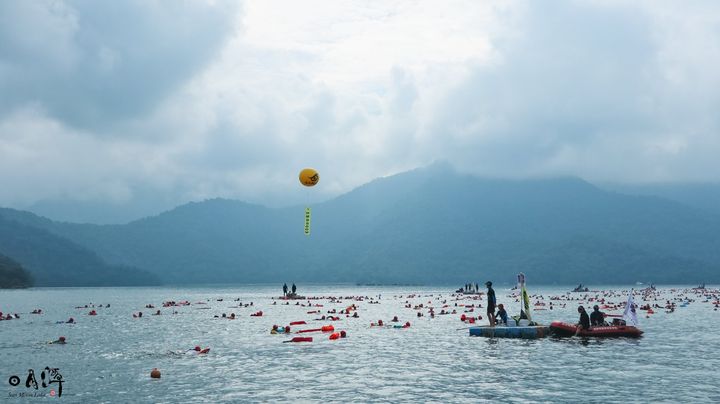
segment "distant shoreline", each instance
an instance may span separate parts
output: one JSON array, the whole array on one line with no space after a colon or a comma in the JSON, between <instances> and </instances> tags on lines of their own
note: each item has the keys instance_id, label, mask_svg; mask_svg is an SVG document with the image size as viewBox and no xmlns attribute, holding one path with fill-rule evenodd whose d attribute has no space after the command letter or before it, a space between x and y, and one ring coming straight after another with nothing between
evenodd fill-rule
<instances>
[{"instance_id":1,"label":"distant shoreline","mask_svg":"<svg viewBox=\"0 0 720 404\"><path fill-rule=\"evenodd\" d=\"M222 284L174 284L152 285L120 286L105 285L101 286L40 286L9 288L0 288L3 291L43 290L78 289L123 289L132 288L155 289L217 289L243 287L273 288L281 289L281 283L226 283ZM439 288L448 289L448 293L454 293L459 285L451 284L383 284L377 283L367 284L345 283L301 283L301 289L335 287L350 288L354 287L363 288ZM586 292L574 292L577 293L587 293L620 287L640 290L650 287L650 285L612 284L604 284L606 285L588 286L590 290ZM536 283L527 285L531 289L538 287L568 288L568 293L578 285L565 284L550 284ZM696 288L698 284L663 284L657 283L653 286L660 288ZM508 283L497 283L493 285L495 289L510 289L516 285ZM706 289L713 289L720 288L720 285L706 284ZM481 292L486 288L481 287Z\"/></svg>"}]
</instances>

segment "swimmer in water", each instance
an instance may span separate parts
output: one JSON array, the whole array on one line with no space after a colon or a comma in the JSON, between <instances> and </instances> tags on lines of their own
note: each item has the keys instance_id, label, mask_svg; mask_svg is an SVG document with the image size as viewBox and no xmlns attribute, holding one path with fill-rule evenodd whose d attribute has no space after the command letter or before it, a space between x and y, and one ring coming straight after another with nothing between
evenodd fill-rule
<instances>
[{"instance_id":1,"label":"swimmer in water","mask_svg":"<svg viewBox=\"0 0 720 404\"><path fill-rule=\"evenodd\" d=\"M206 348L202 349L200 346L196 346L193 348L189 349L184 353L189 354L206 354L209 352L210 348Z\"/></svg>"},{"instance_id":2,"label":"swimmer in water","mask_svg":"<svg viewBox=\"0 0 720 404\"><path fill-rule=\"evenodd\" d=\"M66 344L66 338L64 336L60 336L57 340L49 342L49 344Z\"/></svg>"}]
</instances>

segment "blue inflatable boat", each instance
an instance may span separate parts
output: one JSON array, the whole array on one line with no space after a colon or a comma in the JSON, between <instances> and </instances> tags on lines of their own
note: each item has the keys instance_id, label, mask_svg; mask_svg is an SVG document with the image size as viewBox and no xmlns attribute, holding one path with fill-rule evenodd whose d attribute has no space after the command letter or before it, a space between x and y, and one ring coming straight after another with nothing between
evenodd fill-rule
<instances>
[{"instance_id":1,"label":"blue inflatable boat","mask_svg":"<svg viewBox=\"0 0 720 404\"><path fill-rule=\"evenodd\" d=\"M469 327L469 332L470 336L480 336L490 338L510 338L533 339L542 338L549 335L549 327L545 326L499 326L493 327L487 326Z\"/></svg>"}]
</instances>

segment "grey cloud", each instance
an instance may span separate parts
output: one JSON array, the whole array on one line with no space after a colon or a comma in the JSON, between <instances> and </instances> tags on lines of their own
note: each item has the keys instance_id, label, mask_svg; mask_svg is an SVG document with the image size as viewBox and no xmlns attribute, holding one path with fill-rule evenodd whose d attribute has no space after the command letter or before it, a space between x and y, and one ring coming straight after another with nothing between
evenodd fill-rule
<instances>
[{"instance_id":1,"label":"grey cloud","mask_svg":"<svg viewBox=\"0 0 720 404\"><path fill-rule=\"evenodd\" d=\"M522 22L520 36L498 44L499 63L489 66L477 66L470 77L447 96L432 129L447 136L443 148L447 156L473 170L492 175L526 176L536 174L568 174L607 179L609 177L652 181L659 165L667 165L672 156L648 157L645 144L670 133L691 141L692 132L718 131L718 127L699 127L698 123L708 111L701 100L688 100L667 81L659 55L663 50L656 22L648 11L634 5L575 2L529 2L529 10ZM707 88L702 91L717 98L717 89Z\"/></svg>"},{"instance_id":2,"label":"grey cloud","mask_svg":"<svg viewBox=\"0 0 720 404\"><path fill-rule=\"evenodd\" d=\"M233 31L238 14L236 1L220 1L212 6L200 1L147 1L135 0L115 2L82 0L61 2L8 0L0 3L0 64L2 71L0 78L0 114L6 114L27 103L38 104L52 116L72 126L99 132L107 131L113 124L146 116L164 99L210 61Z\"/></svg>"},{"instance_id":3,"label":"grey cloud","mask_svg":"<svg viewBox=\"0 0 720 404\"><path fill-rule=\"evenodd\" d=\"M582 1L516 2L493 18L502 29L456 42L458 52L491 42L492 58L417 61L364 75L331 74L336 53L325 53L320 47L284 49L284 43L250 42L241 34L230 42L220 57L218 52L235 31L236 2L208 8L201 2L0 2L0 153L8 153L0 161L0 203L31 204L50 212L56 203L66 210L74 199L102 217L102 203L111 204L114 220L126 220L123 210L139 212L188 201L221 196L277 206L332 197L379 176L391 174L442 159L465 171L500 177L574 175L593 180L632 181L718 179L720 143L720 45L717 3L693 3L698 8L687 11L678 3ZM321 171L321 184L308 195L297 183L297 170L310 165ZM20 178L10 172L16 166L34 167ZM363 47L362 39L347 42Z\"/></svg>"}]
</instances>

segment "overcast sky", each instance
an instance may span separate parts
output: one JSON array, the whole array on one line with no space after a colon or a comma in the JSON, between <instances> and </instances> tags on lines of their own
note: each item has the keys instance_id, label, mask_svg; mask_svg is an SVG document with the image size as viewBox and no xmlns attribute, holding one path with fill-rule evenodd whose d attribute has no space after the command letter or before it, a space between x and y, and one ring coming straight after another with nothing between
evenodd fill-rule
<instances>
[{"instance_id":1,"label":"overcast sky","mask_svg":"<svg viewBox=\"0 0 720 404\"><path fill-rule=\"evenodd\" d=\"M92 203L131 207L154 203L167 206L214 197L225 197L278 206L305 198L296 174L305 166L317 168L322 177L311 198L326 199L374 179L445 159L461 171L491 177L578 176L595 182L720 181L720 2L716 1L357 1L94 1L48 1L0 0L0 206L27 207L39 203Z\"/></svg>"}]
</instances>

